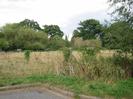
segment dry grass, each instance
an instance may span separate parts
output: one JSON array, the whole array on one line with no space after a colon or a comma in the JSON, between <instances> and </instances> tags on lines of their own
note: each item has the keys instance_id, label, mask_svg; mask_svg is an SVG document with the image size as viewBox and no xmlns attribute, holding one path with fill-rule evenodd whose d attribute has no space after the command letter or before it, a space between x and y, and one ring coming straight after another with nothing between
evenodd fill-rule
<instances>
[{"instance_id":1,"label":"dry grass","mask_svg":"<svg viewBox=\"0 0 133 99\"><path fill-rule=\"evenodd\" d=\"M13 75L11 76L23 76L35 74L42 74L50 72L59 74L59 69L61 65L62 67L63 59L63 54L62 56L61 52L57 51L55 52L32 52L30 58L29 62L27 63L24 57L24 53L20 52L6 52L8 53L2 52L0 54L0 77L5 76L3 75L8 76L9 74L9 76Z\"/></svg>"},{"instance_id":2,"label":"dry grass","mask_svg":"<svg viewBox=\"0 0 133 99\"><path fill-rule=\"evenodd\" d=\"M10 77L18 76L18 77L31 75L36 74L40 74L51 73L60 74L62 68L64 68L63 66L64 56L63 58L63 53L60 51L51 51L49 52L32 52L30 55L30 59L28 63L27 63L25 59L24 54L23 52L10 52L4 53L6 52L0 52L0 77L5 77L12 76ZM81 55L81 53L74 51L73 54L77 60L80 59ZM101 53L97 54L100 55L107 56L107 53L103 54ZM110 54L109 55L110 57Z\"/></svg>"},{"instance_id":3,"label":"dry grass","mask_svg":"<svg viewBox=\"0 0 133 99\"><path fill-rule=\"evenodd\" d=\"M113 55L117 52L114 50L101 50L97 55L98 57L102 56L103 57L113 57Z\"/></svg>"},{"instance_id":4,"label":"dry grass","mask_svg":"<svg viewBox=\"0 0 133 99\"><path fill-rule=\"evenodd\" d=\"M71 77L73 76L54 75L50 75L47 73L53 73L58 74L61 72L62 68L66 68L63 65L64 58L63 53L60 51L51 51L49 52L32 52L28 64L25 59L24 54L23 52L10 52L4 53L6 52L0 52L0 86L10 85L28 83L36 83L40 82L43 83L47 82L47 83L62 87L62 86L67 89L74 91L76 93L90 94L100 96L107 96L106 98L110 99L109 98L110 96L117 97L128 97L130 98L124 98L127 99L132 99L129 96L133 97L132 92L133 89L132 84L133 80L121 81L112 85L111 86L112 82L108 82L108 84L105 83L107 79L104 79L104 82L101 82L102 78L100 81L99 77L100 76L94 75L98 73L93 71L98 68L101 71L102 77L106 77L111 80L114 76L117 78L118 76L115 74L118 69L113 67L113 65L108 64L104 64L109 62L104 61L104 60L100 62L99 61L91 60L93 61L89 63L91 64L86 64L86 62L75 61L71 61L72 68L76 76L80 77L80 75L86 77L87 77L91 74L95 74L93 75L89 76L97 79L98 80L94 81L95 79L91 81L84 80L79 78ZM110 51L100 51L102 52L98 53L99 56L108 57L113 56L111 55L115 53L112 50L112 54ZM80 59L81 57L81 53L79 52L74 51L72 54L75 56L76 60ZM111 74L115 76L106 75L111 72L113 73ZM90 68L86 68L86 66L90 66ZM78 63L73 63L76 62Z\"/></svg>"},{"instance_id":5,"label":"dry grass","mask_svg":"<svg viewBox=\"0 0 133 99\"><path fill-rule=\"evenodd\" d=\"M102 41L93 39L91 40L83 40L82 38L78 37L74 38L73 39L73 46L76 48L85 47L83 46L91 47L95 47L98 48L96 47L100 48L101 46L101 42Z\"/></svg>"}]
</instances>

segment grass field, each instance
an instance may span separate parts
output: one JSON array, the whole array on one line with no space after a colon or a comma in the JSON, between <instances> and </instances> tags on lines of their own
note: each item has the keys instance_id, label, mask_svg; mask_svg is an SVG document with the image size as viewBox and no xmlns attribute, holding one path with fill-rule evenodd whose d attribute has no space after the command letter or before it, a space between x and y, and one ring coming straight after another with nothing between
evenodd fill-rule
<instances>
[{"instance_id":1,"label":"grass field","mask_svg":"<svg viewBox=\"0 0 133 99\"><path fill-rule=\"evenodd\" d=\"M63 63L64 57L62 52L60 51L52 51L48 52L31 52L30 57L30 59L28 63L27 63L23 52L10 52L4 53L6 52L0 52L0 76L8 76L6 75L13 76L22 76L35 74L39 74L52 73L59 74L60 72L60 68L64 67L63 66ZM73 52L73 55L77 58L75 59L79 59L81 55L81 54L78 53L80 52ZM112 56L112 54L113 53L109 52L105 52L105 54L104 55L102 51L102 54L104 57L111 56ZM98 55L99 57L101 54L100 52ZM110 55L109 53L110 53L111 53Z\"/></svg>"},{"instance_id":2,"label":"grass field","mask_svg":"<svg viewBox=\"0 0 133 99\"><path fill-rule=\"evenodd\" d=\"M64 89L72 91L78 94L80 93L88 95L93 95L103 97L106 99L132 99L133 95L133 79L124 80L111 83L107 83L103 81L97 80L98 81L91 80L87 80L75 77L74 77L59 75L61 70L62 67L63 69L63 63L64 59L63 54L61 51L51 51L49 52L32 52L30 55L30 59L28 63L27 62L25 59L24 53L20 52L10 52L4 53L6 52L0 52L0 86L14 85L18 84L37 83L44 83L55 86L60 87ZM77 60L79 59L81 55L77 52L73 52L74 57L75 56ZM105 57L112 56L113 52L107 56L108 50L104 55L103 52L99 53L99 55L103 55Z\"/></svg>"},{"instance_id":3,"label":"grass field","mask_svg":"<svg viewBox=\"0 0 133 99\"><path fill-rule=\"evenodd\" d=\"M42 74L50 72L55 73L59 74L58 73L59 71L59 67L62 66L63 58L63 54L62 56L61 52L33 52L31 53L29 62L27 63L25 59L24 53L18 52L10 52L6 53L2 52L0 54L0 75L5 76L3 75L8 76L6 75L12 76L10 75L15 76L22 76L36 74Z\"/></svg>"}]
</instances>

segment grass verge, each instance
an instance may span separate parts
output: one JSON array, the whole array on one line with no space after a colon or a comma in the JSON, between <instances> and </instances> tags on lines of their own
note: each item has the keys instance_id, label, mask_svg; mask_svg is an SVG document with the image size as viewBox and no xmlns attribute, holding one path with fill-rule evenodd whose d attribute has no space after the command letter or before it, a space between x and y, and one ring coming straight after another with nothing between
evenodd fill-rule
<instances>
[{"instance_id":1,"label":"grass verge","mask_svg":"<svg viewBox=\"0 0 133 99\"><path fill-rule=\"evenodd\" d=\"M102 81L87 81L83 79L72 77L65 76L61 75L57 76L58 75L54 75L48 74L50 75L34 75L26 77L18 77L10 78L8 77L0 78L0 87L10 85L28 84L35 83L50 84L48 85L54 86L67 90L74 92L76 94L80 94L91 95L98 96L108 99L105 97L111 97L115 99L123 99L121 98L128 99L132 99L133 95L133 79L124 80L122 81L118 81L114 83L108 84Z\"/></svg>"}]
</instances>

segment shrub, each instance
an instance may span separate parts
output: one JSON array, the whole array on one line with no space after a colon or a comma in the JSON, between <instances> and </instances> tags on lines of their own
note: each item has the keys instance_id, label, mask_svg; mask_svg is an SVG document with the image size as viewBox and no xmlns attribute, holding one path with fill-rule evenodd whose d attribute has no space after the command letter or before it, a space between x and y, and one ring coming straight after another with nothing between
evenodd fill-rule
<instances>
[{"instance_id":1,"label":"shrub","mask_svg":"<svg viewBox=\"0 0 133 99\"><path fill-rule=\"evenodd\" d=\"M117 54L112 57L114 58L111 58L111 60L113 63L113 64L117 65L125 70L125 75L126 79L128 77L133 77L133 58L131 57L128 56L130 55L126 56L128 55L124 56L126 55L123 56L122 54Z\"/></svg>"},{"instance_id":2,"label":"shrub","mask_svg":"<svg viewBox=\"0 0 133 99\"><path fill-rule=\"evenodd\" d=\"M9 42L4 39L0 39L0 49L3 50L8 50L9 46Z\"/></svg>"},{"instance_id":3,"label":"shrub","mask_svg":"<svg viewBox=\"0 0 133 99\"><path fill-rule=\"evenodd\" d=\"M43 43L37 42L36 42L32 44L28 42L27 42L24 47L24 49L33 50L44 50L45 46L46 45L41 44Z\"/></svg>"},{"instance_id":4,"label":"shrub","mask_svg":"<svg viewBox=\"0 0 133 99\"><path fill-rule=\"evenodd\" d=\"M30 50L25 50L24 55L27 62L28 64L30 57L30 52L31 54Z\"/></svg>"},{"instance_id":5,"label":"shrub","mask_svg":"<svg viewBox=\"0 0 133 99\"><path fill-rule=\"evenodd\" d=\"M66 45L65 39L64 41L61 37L60 37L56 35L56 36L53 37L49 39L49 43L47 47L51 50L58 50L65 47Z\"/></svg>"},{"instance_id":6,"label":"shrub","mask_svg":"<svg viewBox=\"0 0 133 99\"><path fill-rule=\"evenodd\" d=\"M72 56L67 62L67 67L65 64L63 68L64 69L67 71L63 73L66 75L69 75L84 78L88 80L98 80L113 81L121 79L125 79L126 75L126 71L121 65L117 64L113 61L114 59L114 57L108 58L100 57L96 57L96 55L98 51L99 50L94 49L90 49L84 48L86 49L82 50L82 57L80 59L76 59L76 58L73 54ZM69 55L70 54L68 54L67 59ZM128 75L127 77L129 77Z\"/></svg>"},{"instance_id":7,"label":"shrub","mask_svg":"<svg viewBox=\"0 0 133 99\"><path fill-rule=\"evenodd\" d=\"M71 48L65 48L67 47L63 48L63 51L64 59L67 63L68 61L69 60L71 55L72 55L72 51Z\"/></svg>"},{"instance_id":8,"label":"shrub","mask_svg":"<svg viewBox=\"0 0 133 99\"><path fill-rule=\"evenodd\" d=\"M5 45L1 45L6 47L8 41L8 50L14 50L18 49L29 50L29 49L33 50L42 49L40 50L45 49L43 48L47 46L47 44L48 38L46 33L43 32L38 30L37 32L36 30L26 27L21 27L17 24L8 24L4 26L3 26L0 31L1 31L0 34L0 39L4 39L6 41L3 41Z\"/></svg>"}]
</instances>

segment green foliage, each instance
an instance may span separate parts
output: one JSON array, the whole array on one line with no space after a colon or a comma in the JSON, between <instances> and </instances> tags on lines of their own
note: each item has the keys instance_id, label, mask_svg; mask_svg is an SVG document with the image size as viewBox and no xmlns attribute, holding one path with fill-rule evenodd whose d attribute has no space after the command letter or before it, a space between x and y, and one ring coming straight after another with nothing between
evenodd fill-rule
<instances>
[{"instance_id":1,"label":"green foliage","mask_svg":"<svg viewBox=\"0 0 133 99\"><path fill-rule=\"evenodd\" d=\"M44 27L43 31L48 34L49 38L50 37L58 36L61 37L65 34L59 29L61 28L57 25L44 25Z\"/></svg>"},{"instance_id":2,"label":"green foliage","mask_svg":"<svg viewBox=\"0 0 133 99\"><path fill-rule=\"evenodd\" d=\"M120 54L116 54L112 57L114 58L111 58L111 61L115 64L120 67L124 70L125 70L125 75L126 79L128 77L133 77L133 58L130 58L130 57L126 55L127 56Z\"/></svg>"},{"instance_id":3,"label":"green foliage","mask_svg":"<svg viewBox=\"0 0 133 99\"><path fill-rule=\"evenodd\" d=\"M37 22L33 20L25 19L25 20L20 22L20 23L7 24L4 26L0 28L0 39L2 39L1 42L1 49L4 50L15 50L19 49L26 50L56 50L60 49L64 47L69 47L70 45L70 43L67 38L66 40L62 39L63 33L60 29L59 26L55 25L49 25L51 26L45 25L43 30L42 30ZM45 31L46 33L43 32ZM49 36L50 38L47 37ZM49 34L46 34L47 33ZM6 47L3 47L4 46Z\"/></svg>"},{"instance_id":4,"label":"green foliage","mask_svg":"<svg viewBox=\"0 0 133 99\"><path fill-rule=\"evenodd\" d=\"M84 51L82 51L84 56L89 56L87 57L91 56L95 56L96 54L96 49L92 48L86 48L82 49Z\"/></svg>"},{"instance_id":5,"label":"green foliage","mask_svg":"<svg viewBox=\"0 0 133 99\"><path fill-rule=\"evenodd\" d=\"M72 75L73 67L71 64L72 58L73 58L72 49L70 48L66 48L68 47L62 49L62 51L64 56L63 67L60 68L61 70L60 74L67 75L68 75L72 76L73 74Z\"/></svg>"},{"instance_id":6,"label":"green foliage","mask_svg":"<svg viewBox=\"0 0 133 99\"><path fill-rule=\"evenodd\" d=\"M64 57L66 61L64 62L64 67L63 68L61 68L61 70L62 72L61 72L63 75L70 75L70 76L81 77L87 79L87 80L104 80L108 82L109 81L109 82L116 81L116 80L125 79L126 78L132 77L132 74L133 72L132 72L132 66L133 65L132 62L130 61L130 63L127 63L127 64L125 62L129 61L131 59L127 58L127 60L125 60L125 62L124 61L122 62L123 64L118 64L118 63L121 62L120 60L119 62L117 60L118 58L114 56L114 57L108 57L108 58L106 57L105 59L104 57L98 57L97 54L99 52L99 49L93 49L93 48L85 48L81 50L81 53L79 52L80 53L80 59L79 56L77 57L75 55L72 55L72 54L71 55L69 49L64 50ZM116 61L118 62L117 64Z\"/></svg>"},{"instance_id":7,"label":"green foliage","mask_svg":"<svg viewBox=\"0 0 133 99\"><path fill-rule=\"evenodd\" d=\"M16 24L8 24L2 27L1 29L0 36L1 34L0 39L4 39L7 42L8 42L8 49L6 46L6 45L5 46L7 50L17 50L15 49L30 50L28 49L33 50L44 50L46 48L48 40L47 34L41 31L37 31L31 28L25 27L20 27L19 24L15 23ZM7 44L7 43L2 43L5 44ZM3 48L2 50L4 50Z\"/></svg>"},{"instance_id":8,"label":"green foliage","mask_svg":"<svg viewBox=\"0 0 133 99\"><path fill-rule=\"evenodd\" d=\"M29 50L25 50L24 53L25 58L28 64L30 57L31 51Z\"/></svg>"},{"instance_id":9,"label":"green foliage","mask_svg":"<svg viewBox=\"0 0 133 99\"><path fill-rule=\"evenodd\" d=\"M79 25L81 26L79 27L75 30L74 29L73 37L82 37L84 40L89 39L95 39L97 35L98 36L101 32L102 28L102 26L98 20L92 19L88 19L90 20L86 20L82 22L81 21Z\"/></svg>"},{"instance_id":10,"label":"green foliage","mask_svg":"<svg viewBox=\"0 0 133 99\"><path fill-rule=\"evenodd\" d=\"M64 67L62 71L65 69L67 69L67 71L63 73L66 75L68 75L69 72L72 76L81 77L82 77L88 80L96 80L100 79L98 80L112 81L110 82L114 81L127 78L131 77L131 74L130 69L132 68L128 69L130 68L123 68L122 64L116 64L114 61L116 57L112 57L106 58L102 57L98 57L97 54L100 51L96 49L92 49L86 48L82 50L82 53L80 59L77 59L73 54L73 58L72 56L71 58L67 63L68 66L66 68L66 64ZM132 64L128 64L128 67L133 67L132 66ZM130 72L130 75L127 74L129 74Z\"/></svg>"},{"instance_id":11,"label":"green foliage","mask_svg":"<svg viewBox=\"0 0 133 99\"><path fill-rule=\"evenodd\" d=\"M113 12L112 11L112 15L115 14L113 15L118 15L117 18L118 19L123 20L129 23L132 28L133 26L133 1L131 0L109 0L110 4L113 8L115 8Z\"/></svg>"},{"instance_id":12,"label":"green foliage","mask_svg":"<svg viewBox=\"0 0 133 99\"><path fill-rule=\"evenodd\" d=\"M133 53L133 30L128 23L124 22L116 22L114 23L105 30L105 35L103 39L104 46L107 48L114 49L119 49L123 51L124 52L129 53Z\"/></svg>"},{"instance_id":13,"label":"green foliage","mask_svg":"<svg viewBox=\"0 0 133 99\"><path fill-rule=\"evenodd\" d=\"M48 45L47 49L48 48L50 50L58 50L65 47L66 45L65 39L64 41L60 36L57 35L51 38L50 39Z\"/></svg>"},{"instance_id":14,"label":"green foliage","mask_svg":"<svg viewBox=\"0 0 133 99\"><path fill-rule=\"evenodd\" d=\"M94 61L92 60L96 58L96 53L97 53L95 49L93 48L88 48L86 47L81 50L82 54L82 61L92 61L90 60Z\"/></svg>"},{"instance_id":15,"label":"green foliage","mask_svg":"<svg viewBox=\"0 0 133 99\"><path fill-rule=\"evenodd\" d=\"M72 49L68 48L63 48L63 53L65 61L68 62L70 58L70 57L72 54Z\"/></svg>"},{"instance_id":16,"label":"green foliage","mask_svg":"<svg viewBox=\"0 0 133 99\"><path fill-rule=\"evenodd\" d=\"M43 44L39 42L36 42L32 44L31 43L27 43L24 47L26 49L33 50L37 50L35 51L40 50L44 50L45 48Z\"/></svg>"},{"instance_id":17,"label":"green foliage","mask_svg":"<svg viewBox=\"0 0 133 99\"><path fill-rule=\"evenodd\" d=\"M67 36L65 36L66 47L70 47L71 45L70 41L69 41Z\"/></svg>"},{"instance_id":18,"label":"green foliage","mask_svg":"<svg viewBox=\"0 0 133 99\"><path fill-rule=\"evenodd\" d=\"M0 48L1 50L5 50L6 51L8 49L9 45L8 41L7 41L4 39L0 39Z\"/></svg>"},{"instance_id":19,"label":"green foliage","mask_svg":"<svg viewBox=\"0 0 133 99\"><path fill-rule=\"evenodd\" d=\"M27 19L26 19L22 21L17 25L21 26L19 27L30 28L34 30L41 30L40 26L39 25L36 21Z\"/></svg>"},{"instance_id":20,"label":"green foliage","mask_svg":"<svg viewBox=\"0 0 133 99\"><path fill-rule=\"evenodd\" d=\"M118 65L114 63L111 59L115 58L114 57L110 58L105 58L101 57L97 58L96 55L99 51L98 49L93 49L85 48L84 50L83 48L82 55L82 59L79 61L78 62L77 66L81 66L83 70L83 76L88 79L92 79L94 80L99 79L103 79L109 81L121 79L124 79L125 75L124 70L121 66L122 65ZM76 66L76 63L75 64Z\"/></svg>"},{"instance_id":21,"label":"green foliage","mask_svg":"<svg viewBox=\"0 0 133 99\"><path fill-rule=\"evenodd\" d=\"M46 84L48 85L57 87L74 92L75 94L75 96L79 96L81 94L98 96L103 98L104 99L121 99L123 98L128 99L132 99L133 95L133 79L129 79L115 82L116 83L111 83L109 84L102 81L87 81L83 79L79 78L66 76L60 75L56 76L58 75L46 74L48 75L33 75L26 77L14 77L16 78L8 77L0 78L0 86L16 85L21 84L28 84L35 83L33 84L39 83Z\"/></svg>"}]
</instances>

